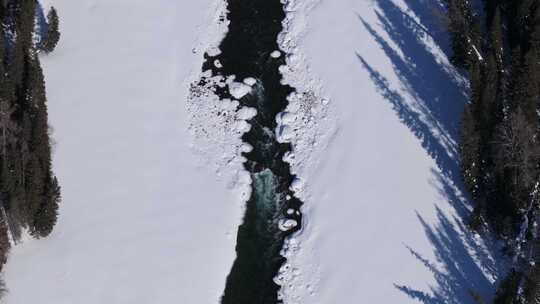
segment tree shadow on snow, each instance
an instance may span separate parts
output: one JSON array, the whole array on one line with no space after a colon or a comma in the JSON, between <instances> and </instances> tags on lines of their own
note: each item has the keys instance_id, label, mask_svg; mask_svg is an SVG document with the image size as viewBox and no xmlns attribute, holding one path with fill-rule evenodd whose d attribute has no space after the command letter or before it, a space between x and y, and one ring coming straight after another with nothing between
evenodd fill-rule
<instances>
[{"instance_id":1,"label":"tree shadow on snow","mask_svg":"<svg viewBox=\"0 0 540 304\"><path fill-rule=\"evenodd\" d=\"M412 248L407 247L413 256L432 272L436 282L436 286L431 286L429 291L421 291L413 287L395 284L395 287L412 298L424 303L474 303L473 294L478 294L486 301L492 298L496 284L494 282L503 269L499 256L496 242L476 238L463 223L467 221L471 207L464 193L460 173L458 155L459 122L467 97L466 81L451 67L446 58L448 51L448 38L441 28L442 5L436 0L404 0L409 9L405 12L391 0L372 0L377 4L375 11L380 28L379 32L359 15L360 22L380 47L392 64L399 81L398 86L392 86L386 77L376 70L362 55L357 53L359 61L368 74L381 95L388 101L399 118L421 142L424 149L436 162L438 170L433 170L433 183L455 211L455 216L450 216L437 207L437 222L431 226L419 213L417 215L434 250L436 261L426 259Z\"/></svg>"},{"instance_id":2,"label":"tree shadow on snow","mask_svg":"<svg viewBox=\"0 0 540 304\"><path fill-rule=\"evenodd\" d=\"M430 286L427 292L410 286L395 284L396 288L405 293L410 297L423 303L436 304L477 304L483 302L475 302L474 297L480 296L484 303L490 303L493 297L494 291L497 284L494 283L501 271L505 271L499 257L497 255L497 245L495 241L488 239L481 239L473 234L463 225L463 219L453 216L449 216L437 206L436 209L437 223L431 226L418 212L417 216L424 229L426 236L434 248L435 260L430 260L426 258L419 252L410 247L406 246L410 253L433 274L436 284ZM450 197L455 195L441 188L439 190L450 194L446 196L448 200L459 200L459 197ZM448 186L442 182L443 187Z\"/></svg>"}]
</instances>

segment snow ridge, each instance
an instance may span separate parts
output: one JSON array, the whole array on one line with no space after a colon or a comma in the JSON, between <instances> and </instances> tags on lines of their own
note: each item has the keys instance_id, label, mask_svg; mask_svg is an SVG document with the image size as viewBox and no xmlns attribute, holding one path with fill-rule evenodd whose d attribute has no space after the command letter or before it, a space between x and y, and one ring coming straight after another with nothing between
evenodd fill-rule
<instances>
[{"instance_id":1,"label":"snow ridge","mask_svg":"<svg viewBox=\"0 0 540 304\"><path fill-rule=\"evenodd\" d=\"M280 113L276 118L277 123L276 136L280 142L292 143L292 151L284 156L284 161L290 164L292 174L297 177L291 186L298 197L305 203L302 209L309 209L309 178L314 172L326 148L337 131L337 118L331 107L330 99L326 96L320 80L313 75L305 56L298 47L303 37L308 25L307 19L310 11L319 4L322 0L308 0L304 1L282 0L286 14L286 19L282 22L283 29L278 38L279 47L286 55L286 65L279 67L283 77L283 82L297 89L288 98L289 104L284 112ZM278 296L286 304L293 304L302 303L314 296L319 280L319 274L318 265L311 265L303 269L296 268L295 257L302 248L297 236L302 233L303 228L285 240L281 253L287 260L274 280L281 288ZM302 228L309 224L309 212L301 211L304 215ZM315 255L303 252L303 256L310 255L315 262ZM282 55L276 52L276 56Z\"/></svg>"},{"instance_id":2,"label":"snow ridge","mask_svg":"<svg viewBox=\"0 0 540 304\"><path fill-rule=\"evenodd\" d=\"M316 166L331 138L337 130L337 118L330 105L330 99L325 95L323 86L320 80L315 77L308 64L306 57L298 47L302 40L308 25L307 21L308 13L319 4L322 0L308 0L304 1L290 0L283 0L286 16L283 22L283 29L278 38L278 43L282 51L287 54L286 60L287 64L280 67L284 82L297 90L288 97L289 105L277 118L278 126L277 133L279 141L292 143L294 153L289 155L286 160L291 166L292 174L299 176L311 176ZM296 195L303 199L307 198L307 192L299 188Z\"/></svg>"},{"instance_id":3,"label":"snow ridge","mask_svg":"<svg viewBox=\"0 0 540 304\"><path fill-rule=\"evenodd\" d=\"M245 94L245 84L235 82L233 77L226 78L219 76L213 76L210 70L200 72L201 62L197 62L194 67L194 72L188 80L190 84L186 105L189 118L189 124L188 128L192 136L190 146L199 157L202 166L212 168L215 172L217 177L226 181L231 189L240 195L240 203L242 207L251 194L251 176L244 168L243 163L247 160L240 154L251 151L252 147L241 139L242 135L250 130L250 125L246 122L257 114L252 109L245 107L240 107L238 100L232 99L221 100L215 89L229 86L240 90L237 95ZM219 45L227 33L230 22L227 18L227 0L216 0L212 19L207 30L208 35L203 36L203 40L199 41L193 51L197 53L206 53L211 56L220 55ZM220 62L213 62L216 67L220 66Z\"/></svg>"}]
</instances>

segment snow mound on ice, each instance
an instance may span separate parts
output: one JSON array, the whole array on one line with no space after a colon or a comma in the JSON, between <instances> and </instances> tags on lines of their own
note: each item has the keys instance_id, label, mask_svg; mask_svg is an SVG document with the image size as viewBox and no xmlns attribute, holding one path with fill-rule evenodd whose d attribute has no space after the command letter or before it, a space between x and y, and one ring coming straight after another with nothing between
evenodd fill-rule
<instances>
[{"instance_id":1,"label":"snow mound on ice","mask_svg":"<svg viewBox=\"0 0 540 304\"><path fill-rule=\"evenodd\" d=\"M288 231L298 226L298 222L296 220L292 219L282 219L278 221L278 226L281 231Z\"/></svg>"},{"instance_id":2,"label":"snow mound on ice","mask_svg":"<svg viewBox=\"0 0 540 304\"><path fill-rule=\"evenodd\" d=\"M307 296L312 297L316 296L316 291L320 278L318 265L304 265L308 266L301 269L288 262L283 264L274 280L275 283L282 287L278 293L278 298L288 304L299 304L303 303ZM294 257L301 249L299 241L294 236L286 240L282 249L281 255L288 259Z\"/></svg>"},{"instance_id":3,"label":"snow mound on ice","mask_svg":"<svg viewBox=\"0 0 540 304\"><path fill-rule=\"evenodd\" d=\"M251 126L248 121L256 115L257 111L253 108L241 107L237 100L225 99L221 100L215 92L215 87L225 87L227 80L220 76L211 77L211 71L201 73L200 81L192 83L187 101L187 107L189 115L189 129L192 135L192 147L206 164L215 169L217 176L224 178L229 184L232 189L238 189L243 200L249 198L251 191L251 181L243 177L245 173L243 163L247 160L242 156L243 152L251 151L252 147L241 140L242 135L250 130Z\"/></svg>"},{"instance_id":4,"label":"snow mound on ice","mask_svg":"<svg viewBox=\"0 0 540 304\"><path fill-rule=\"evenodd\" d=\"M299 47L307 27L307 17L310 11L317 6L321 0L309 0L303 1L283 0L286 16L283 22L283 29L278 38L280 48L286 55L286 65L279 67L283 77L282 83L292 86L295 90L288 98L289 103L285 110L276 117L277 126L275 131L277 140L284 143L291 143L292 150L284 155L283 160L290 164L292 173L298 176L291 185L291 190L295 191L295 196L303 200L305 204L303 210L309 207L309 187L310 179L318 165L329 143L337 130L337 117L331 107L330 99L326 96L320 80L315 77L310 68L304 54L300 51ZM296 304L308 301L308 297L314 296L319 279L319 267L315 265L309 265L301 270L292 266L291 261L301 248L297 236L304 230L303 226L300 231L287 239L281 253L287 260L275 278L276 284L280 285L279 298L288 304ZM282 56L281 51L275 51L270 55L276 59ZM309 225L309 219L304 217L302 222L304 226ZM303 256L314 256L313 253L303 252ZM299 211L288 210L288 215Z\"/></svg>"},{"instance_id":5,"label":"snow mound on ice","mask_svg":"<svg viewBox=\"0 0 540 304\"><path fill-rule=\"evenodd\" d=\"M252 87L254 85L258 82L257 81L255 78L249 77L243 80L244 84L245 84Z\"/></svg>"},{"instance_id":6,"label":"snow mound on ice","mask_svg":"<svg viewBox=\"0 0 540 304\"><path fill-rule=\"evenodd\" d=\"M210 70L203 72L195 72L190 79L190 88L187 98L186 105L189 123L188 129L192 135L190 146L200 156L200 160L204 165L214 169L217 177L226 181L231 189L237 191L241 199L242 207L251 194L251 178L242 166L246 160L241 154L250 151L254 148L241 140L242 135L250 130L251 125L247 122L258 113L254 108L240 107L238 100L250 92L251 88L250 84L257 81L252 78L246 78L243 83L235 81L235 76L230 76L226 78L219 76L213 77ZM219 46L228 29L230 22L227 18L227 2L223 0L217 0L215 5L213 22L209 25L208 33L215 33L211 38L207 38L199 43L193 52L205 52L212 57L221 53ZM231 94L236 99L220 99L216 92L216 88L228 88ZM213 64L218 68L222 68L222 63L217 59ZM195 71L200 71L201 66L198 62Z\"/></svg>"},{"instance_id":7,"label":"snow mound on ice","mask_svg":"<svg viewBox=\"0 0 540 304\"><path fill-rule=\"evenodd\" d=\"M270 55L271 57L276 59L280 57L281 57L281 52L277 50L275 51L273 51Z\"/></svg>"},{"instance_id":8,"label":"snow mound on ice","mask_svg":"<svg viewBox=\"0 0 540 304\"><path fill-rule=\"evenodd\" d=\"M306 20L310 10L314 8L321 0L300 1L286 0L283 5L287 14L283 22L284 29L278 37L278 42L281 49L286 55L286 65L279 67L283 77L283 82L293 87L296 91L288 96L289 103L286 109L276 117L277 126L276 135L279 142L287 142L292 144L292 153L288 154L284 160L289 163L293 174L309 178L318 164L324 151L337 129L337 118L330 105L330 100L325 96L324 89L319 79L315 77L310 68L306 58L298 46L302 40L307 26ZM308 190L303 193L297 193L297 196L305 200L307 196ZM281 52L276 51L276 56L281 56Z\"/></svg>"},{"instance_id":9,"label":"snow mound on ice","mask_svg":"<svg viewBox=\"0 0 540 304\"><path fill-rule=\"evenodd\" d=\"M240 99L245 96L251 92L251 86L244 83L236 82L232 82L230 83L229 84L229 91L232 96L237 99Z\"/></svg>"}]
</instances>

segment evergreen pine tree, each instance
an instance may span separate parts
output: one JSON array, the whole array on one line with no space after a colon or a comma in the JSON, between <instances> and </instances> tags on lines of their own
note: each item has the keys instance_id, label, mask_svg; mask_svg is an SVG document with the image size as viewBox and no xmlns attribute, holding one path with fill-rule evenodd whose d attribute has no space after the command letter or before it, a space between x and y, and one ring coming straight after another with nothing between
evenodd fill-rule
<instances>
[{"instance_id":1,"label":"evergreen pine tree","mask_svg":"<svg viewBox=\"0 0 540 304\"><path fill-rule=\"evenodd\" d=\"M479 59L478 54L480 46L479 39L478 25L471 11L469 2L465 0L445 0L448 13L448 28L451 38L451 42L453 53L451 59L452 63L457 66L463 68L469 68L473 63Z\"/></svg>"},{"instance_id":2,"label":"evergreen pine tree","mask_svg":"<svg viewBox=\"0 0 540 304\"><path fill-rule=\"evenodd\" d=\"M43 42L40 46L40 50L45 51L43 52L49 53L53 51L56 47L60 39L59 24L59 20L58 15L56 10L53 6L49 12L47 16L48 24L47 36Z\"/></svg>"}]
</instances>

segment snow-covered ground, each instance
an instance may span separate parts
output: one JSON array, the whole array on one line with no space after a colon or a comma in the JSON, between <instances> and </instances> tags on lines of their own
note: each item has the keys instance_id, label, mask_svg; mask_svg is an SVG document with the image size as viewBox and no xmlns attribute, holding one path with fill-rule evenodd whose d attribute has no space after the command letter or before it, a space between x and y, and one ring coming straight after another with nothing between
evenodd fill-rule
<instances>
[{"instance_id":1,"label":"snow-covered ground","mask_svg":"<svg viewBox=\"0 0 540 304\"><path fill-rule=\"evenodd\" d=\"M121 303L217 303L225 285L225 280L235 256L234 250L236 231L242 215L241 201L237 192L229 190L225 180L218 180L215 173L206 167L188 146L191 136L187 131L188 120L186 112L187 76L201 67L202 53L198 48L204 47L208 25L213 24L215 0L183 1L155 0L48 0L57 8L61 18L62 41L56 51L42 59L46 76L51 120L55 141L54 166L63 187L63 198L58 225L50 237L39 241L31 240L13 248L5 274L9 291L5 302L9 304L36 303L50 304Z\"/></svg>"},{"instance_id":2,"label":"snow-covered ground","mask_svg":"<svg viewBox=\"0 0 540 304\"><path fill-rule=\"evenodd\" d=\"M202 53L210 41L216 41L224 23L215 22L221 0L174 1L164 0L45 0L43 4L57 6L61 19L62 39L57 51L42 58L46 75L51 121L56 141L54 164L62 185L64 198L56 231L46 240L31 240L13 248L5 275L9 290L6 304L36 303L51 304L93 303L122 304L168 303L207 304L218 303L234 257L234 243L250 179L240 171L242 158L237 154L250 148L240 143L237 125L254 113L235 113L233 104L206 97L206 90L197 90L204 98L186 98L189 83L199 78ZM471 291L489 297L493 290L494 275L502 267L491 257L491 247L481 243L462 226L469 207L459 187L456 144L459 116L466 99L466 83L451 67L443 51L447 44L441 20L437 16L437 0L286 0L288 16L280 42L284 53L274 52L275 57L289 53L288 66L282 68L286 81L298 90L286 112L279 115L278 140L293 142L295 150L286 157L299 179L291 185L304 202L304 229L289 240L283 253L290 259L278 278L286 304L369 303L472 303ZM237 83L238 95L246 93L247 86ZM201 155L210 162L201 162Z\"/></svg>"},{"instance_id":3,"label":"snow-covered ground","mask_svg":"<svg viewBox=\"0 0 540 304\"><path fill-rule=\"evenodd\" d=\"M456 146L459 118L466 99L466 82L451 67L444 53L447 43L436 0L330 0L310 1L289 1L289 31L304 33L291 49L295 55L288 61L300 68L287 75L290 82L306 90L306 79L319 78L313 87L329 97L330 105L326 119L337 116L337 129L325 127L329 131L320 133L323 149L307 147L301 141L294 154L311 153L311 159L292 160L293 167L303 183L305 225L302 232L289 240L288 250L283 253L290 259L279 278L283 287L282 293L286 304L350 303L354 302L377 303L473 303L471 293L477 293L488 299L493 293L493 276L501 267L491 256L493 246L482 243L462 225L470 207L460 189ZM282 45L289 46L291 39L284 39Z\"/></svg>"}]
</instances>

